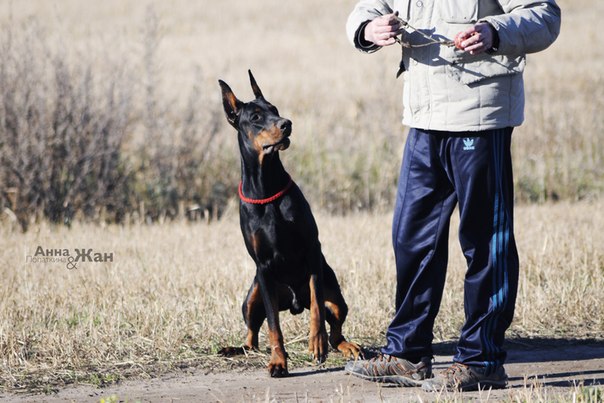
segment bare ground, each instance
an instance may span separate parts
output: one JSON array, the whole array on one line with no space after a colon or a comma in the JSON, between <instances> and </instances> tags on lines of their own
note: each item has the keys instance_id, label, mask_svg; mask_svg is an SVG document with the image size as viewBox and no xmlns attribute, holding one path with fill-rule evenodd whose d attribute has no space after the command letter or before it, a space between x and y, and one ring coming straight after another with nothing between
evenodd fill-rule
<instances>
[{"instance_id":1,"label":"bare ground","mask_svg":"<svg viewBox=\"0 0 604 403\"><path fill-rule=\"evenodd\" d=\"M28 402L78 402L107 400L112 401L170 402L307 401L425 401L440 400L463 401L470 400L489 401L508 400L537 401L564 400L572 398L573 393L585 393L585 387L597 388L596 402L604 396L604 342L595 340L585 341L548 339L544 340L516 340L509 342L509 355L506 367L510 380L509 386L506 390L458 393L427 393L418 388L401 388L367 382L344 374L343 367L321 368L308 367L293 370L290 378L271 379L264 370L219 372L198 369L171 373L152 379L133 379L105 388L83 385L67 387L51 395L20 395L8 394L0 395L1 401ZM436 346L435 370L446 367L450 362L453 345L447 343Z\"/></svg>"}]
</instances>

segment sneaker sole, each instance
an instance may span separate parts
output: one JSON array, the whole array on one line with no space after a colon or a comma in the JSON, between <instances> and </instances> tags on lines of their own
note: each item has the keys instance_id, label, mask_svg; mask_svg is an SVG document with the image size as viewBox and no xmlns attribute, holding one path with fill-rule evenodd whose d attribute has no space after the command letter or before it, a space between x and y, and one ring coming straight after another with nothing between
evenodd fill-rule
<instances>
[{"instance_id":1,"label":"sneaker sole","mask_svg":"<svg viewBox=\"0 0 604 403\"><path fill-rule=\"evenodd\" d=\"M506 380L501 381L485 381L472 384L459 388L459 390L464 391L474 391L488 389L501 389L506 388L507 384Z\"/></svg>"},{"instance_id":2,"label":"sneaker sole","mask_svg":"<svg viewBox=\"0 0 604 403\"><path fill-rule=\"evenodd\" d=\"M417 380L404 376L398 376L394 375L386 376L371 376L353 372L347 370L347 373L366 380L375 382L384 383L396 384L400 386L407 387L417 387L423 384L424 380Z\"/></svg>"}]
</instances>

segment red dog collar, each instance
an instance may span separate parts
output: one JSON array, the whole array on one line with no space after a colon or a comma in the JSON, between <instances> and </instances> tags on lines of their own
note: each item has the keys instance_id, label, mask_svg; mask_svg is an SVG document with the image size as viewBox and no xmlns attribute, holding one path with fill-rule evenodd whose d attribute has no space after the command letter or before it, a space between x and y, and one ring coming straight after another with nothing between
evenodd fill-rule
<instances>
[{"instance_id":1,"label":"red dog collar","mask_svg":"<svg viewBox=\"0 0 604 403\"><path fill-rule=\"evenodd\" d=\"M238 189L239 196L242 201L246 203L253 204L262 205L271 203L280 198L290 189L293 184L293 181L290 176L286 187L274 195L270 197L263 199L253 199L245 197L242 189L243 183L241 180Z\"/></svg>"}]
</instances>

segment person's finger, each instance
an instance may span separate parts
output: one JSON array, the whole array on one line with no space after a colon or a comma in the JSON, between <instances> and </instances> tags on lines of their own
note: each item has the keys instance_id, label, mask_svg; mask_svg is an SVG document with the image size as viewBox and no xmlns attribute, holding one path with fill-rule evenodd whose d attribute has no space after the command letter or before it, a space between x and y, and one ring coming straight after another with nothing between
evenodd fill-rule
<instances>
[{"instance_id":1,"label":"person's finger","mask_svg":"<svg viewBox=\"0 0 604 403\"><path fill-rule=\"evenodd\" d=\"M472 36L476 33L477 33L476 26L471 26L469 27L463 31L461 31L465 38Z\"/></svg>"},{"instance_id":2,"label":"person's finger","mask_svg":"<svg viewBox=\"0 0 604 403\"><path fill-rule=\"evenodd\" d=\"M400 27L400 23L396 22L392 23L394 24L379 24L374 26L375 29L381 32L395 32L399 30L401 26Z\"/></svg>"},{"instance_id":3,"label":"person's finger","mask_svg":"<svg viewBox=\"0 0 604 403\"><path fill-rule=\"evenodd\" d=\"M396 21L395 23L391 24L388 25L388 27L391 31L395 32L400 30L401 29L401 25L400 22Z\"/></svg>"},{"instance_id":4,"label":"person's finger","mask_svg":"<svg viewBox=\"0 0 604 403\"><path fill-rule=\"evenodd\" d=\"M386 46L395 43L395 39L392 33L383 33L379 34L376 34L374 37L375 40L374 43L379 46Z\"/></svg>"},{"instance_id":5,"label":"person's finger","mask_svg":"<svg viewBox=\"0 0 604 403\"><path fill-rule=\"evenodd\" d=\"M491 26L487 23L480 23L475 26L477 31L480 36L483 43L486 49L488 49L492 47L493 43L493 32Z\"/></svg>"},{"instance_id":6,"label":"person's finger","mask_svg":"<svg viewBox=\"0 0 604 403\"><path fill-rule=\"evenodd\" d=\"M467 48L478 43L482 43L482 35L481 35L477 33L473 35L466 39L461 42L461 45L464 50L468 50Z\"/></svg>"},{"instance_id":7,"label":"person's finger","mask_svg":"<svg viewBox=\"0 0 604 403\"><path fill-rule=\"evenodd\" d=\"M388 21L388 25L393 26L400 26L401 23L398 17L392 16Z\"/></svg>"},{"instance_id":8,"label":"person's finger","mask_svg":"<svg viewBox=\"0 0 604 403\"><path fill-rule=\"evenodd\" d=\"M492 33L488 24L484 23L479 23L457 34L454 41L457 48L468 52L472 54L477 54L485 52L492 46Z\"/></svg>"},{"instance_id":9,"label":"person's finger","mask_svg":"<svg viewBox=\"0 0 604 403\"><path fill-rule=\"evenodd\" d=\"M392 36L393 35L397 35L399 30L393 29L390 27L379 27L381 28L377 28L373 31L377 34L387 34Z\"/></svg>"},{"instance_id":10,"label":"person's finger","mask_svg":"<svg viewBox=\"0 0 604 403\"><path fill-rule=\"evenodd\" d=\"M386 40L382 40L380 44L380 46L388 46L393 44L397 41L394 40L396 39L392 37Z\"/></svg>"},{"instance_id":11,"label":"person's finger","mask_svg":"<svg viewBox=\"0 0 604 403\"><path fill-rule=\"evenodd\" d=\"M481 42L479 42L465 48L463 49L466 51L472 53L470 54L483 53L481 52L485 50L485 45Z\"/></svg>"},{"instance_id":12,"label":"person's finger","mask_svg":"<svg viewBox=\"0 0 604 403\"><path fill-rule=\"evenodd\" d=\"M389 15L380 16L373 20L373 22L377 25L381 26L386 25L390 25L390 24L395 22L397 20L396 19L393 14L387 14Z\"/></svg>"},{"instance_id":13,"label":"person's finger","mask_svg":"<svg viewBox=\"0 0 604 403\"><path fill-rule=\"evenodd\" d=\"M470 38L477 33L473 26L463 31L460 31L456 36L460 42L462 42Z\"/></svg>"},{"instance_id":14,"label":"person's finger","mask_svg":"<svg viewBox=\"0 0 604 403\"><path fill-rule=\"evenodd\" d=\"M398 30L394 30L392 26L387 26L385 27L381 27L377 28L374 30L374 34L378 37L382 39L386 39L397 36L399 34Z\"/></svg>"},{"instance_id":15,"label":"person's finger","mask_svg":"<svg viewBox=\"0 0 604 403\"><path fill-rule=\"evenodd\" d=\"M379 46L385 46L393 44L395 41L394 37L399 34L400 24L395 14L391 14L383 16L374 19L367 27L365 33L365 38Z\"/></svg>"},{"instance_id":16,"label":"person's finger","mask_svg":"<svg viewBox=\"0 0 604 403\"><path fill-rule=\"evenodd\" d=\"M385 44L387 47L387 45L391 45L395 43L396 41L397 40L393 37L392 37L388 39Z\"/></svg>"}]
</instances>

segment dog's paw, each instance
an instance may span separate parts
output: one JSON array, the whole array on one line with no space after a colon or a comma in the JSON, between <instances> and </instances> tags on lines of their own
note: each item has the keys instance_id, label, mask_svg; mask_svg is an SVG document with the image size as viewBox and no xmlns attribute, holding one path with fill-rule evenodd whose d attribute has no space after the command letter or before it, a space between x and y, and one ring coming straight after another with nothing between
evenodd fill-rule
<instances>
[{"instance_id":1,"label":"dog's paw","mask_svg":"<svg viewBox=\"0 0 604 403\"><path fill-rule=\"evenodd\" d=\"M353 342L349 342L343 339L337 346L337 350L341 352L345 357L350 358L354 357L355 359L359 358L363 358L363 353L361 347L357 344Z\"/></svg>"},{"instance_id":2,"label":"dog's paw","mask_svg":"<svg viewBox=\"0 0 604 403\"><path fill-rule=\"evenodd\" d=\"M230 347L232 346L222 348L218 351L218 355L229 357L233 356L242 355L246 355L250 352L253 351L257 351L259 350L255 347L250 347L246 345L244 345L240 347Z\"/></svg>"},{"instance_id":3,"label":"dog's paw","mask_svg":"<svg viewBox=\"0 0 604 403\"><path fill-rule=\"evenodd\" d=\"M322 363L326 360L328 353L328 338L326 330L322 330L313 335L312 333L309 338L309 351L312 355L312 359L318 363Z\"/></svg>"},{"instance_id":4,"label":"dog's paw","mask_svg":"<svg viewBox=\"0 0 604 403\"><path fill-rule=\"evenodd\" d=\"M282 377L286 377L289 375L287 367L287 365L282 363L269 363L268 367L270 376L278 378Z\"/></svg>"},{"instance_id":5,"label":"dog's paw","mask_svg":"<svg viewBox=\"0 0 604 403\"><path fill-rule=\"evenodd\" d=\"M289 375L287 367L287 354L282 348L277 348L273 350L270 361L268 367L269 373L271 377L285 377Z\"/></svg>"},{"instance_id":6,"label":"dog's paw","mask_svg":"<svg viewBox=\"0 0 604 403\"><path fill-rule=\"evenodd\" d=\"M224 347L218 351L218 355L229 357L232 356L241 355L245 354L245 348L243 347Z\"/></svg>"}]
</instances>

